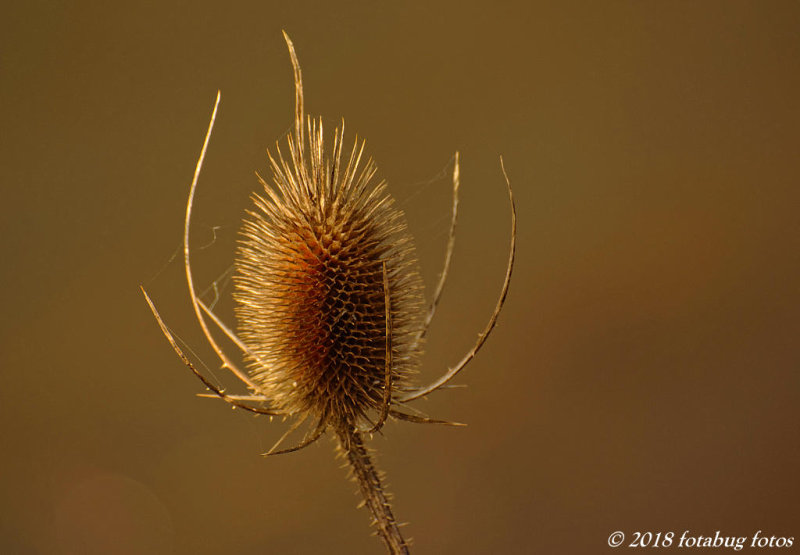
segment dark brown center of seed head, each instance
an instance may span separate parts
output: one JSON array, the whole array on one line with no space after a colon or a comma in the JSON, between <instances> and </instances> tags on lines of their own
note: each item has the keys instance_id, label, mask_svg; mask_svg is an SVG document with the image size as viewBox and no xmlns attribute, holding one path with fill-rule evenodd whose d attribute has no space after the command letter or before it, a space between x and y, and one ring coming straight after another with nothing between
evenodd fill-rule
<instances>
[{"instance_id":1,"label":"dark brown center of seed head","mask_svg":"<svg viewBox=\"0 0 800 555\"><path fill-rule=\"evenodd\" d=\"M331 232L314 234L307 230L298 230L289 240L296 255L283 261L286 283L282 313L286 321L281 331L285 338L286 367L295 369L292 376L302 393L316 406L337 402L336 397L342 395L364 409L380 400L380 391L375 387L382 383L385 370L385 315L382 273L380 260L372 260L357 251L349 252L341 248L342 242Z\"/></svg>"}]
</instances>

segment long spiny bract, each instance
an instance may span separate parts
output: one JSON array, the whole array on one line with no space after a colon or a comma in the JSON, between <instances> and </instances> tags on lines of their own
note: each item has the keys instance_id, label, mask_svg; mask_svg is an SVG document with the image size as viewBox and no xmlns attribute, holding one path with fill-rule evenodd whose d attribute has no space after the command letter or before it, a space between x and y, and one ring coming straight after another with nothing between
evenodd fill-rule
<instances>
[{"instance_id":1,"label":"long spiny bract","mask_svg":"<svg viewBox=\"0 0 800 555\"><path fill-rule=\"evenodd\" d=\"M342 169L343 129L334 133L332 157L325 154L322 122L307 120L308 145L296 133L288 138L288 161L278 146L270 158L272 185L262 181L264 195L253 194L254 205L242 227L236 266L236 311L241 338L253 355L248 360L251 377L276 407L289 413L310 413L325 419L336 429L360 426L371 411L380 411L384 401L386 334L383 265L385 261L389 287L392 327L392 356L391 381L394 387L401 386L417 368L419 349L414 340L421 327L422 283L416 268L413 243L403 215L387 192L385 181L375 182L376 166L371 159L361 166L365 143L355 140L346 165Z\"/></svg>"}]
</instances>

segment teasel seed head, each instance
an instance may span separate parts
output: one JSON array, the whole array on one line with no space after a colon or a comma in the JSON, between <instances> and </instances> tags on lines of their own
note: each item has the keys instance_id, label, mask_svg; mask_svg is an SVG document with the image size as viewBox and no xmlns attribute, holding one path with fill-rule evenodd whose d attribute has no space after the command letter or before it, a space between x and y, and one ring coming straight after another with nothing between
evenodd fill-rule
<instances>
[{"instance_id":1,"label":"teasel seed head","mask_svg":"<svg viewBox=\"0 0 800 555\"><path fill-rule=\"evenodd\" d=\"M384 181L375 181L376 167L371 159L361 166L365 142L354 141L347 164L342 168L344 125L334 133L332 155L325 153L322 122L308 119L308 145L299 126L288 140L289 162L276 144L277 157L270 156L272 184L261 179L265 194L253 194L254 209L249 210L241 228L236 262L235 297L240 337L247 346L250 376L275 406L291 414L310 414L335 427L358 425L371 410L381 411L386 381L386 319L384 265L387 273L391 322L391 381L397 391L417 367L420 352L417 337L422 325L422 281L418 272L413 242L401 210L396 207ZM295 118L303 117L300 107Z\"/></svg>"}]
</instances>

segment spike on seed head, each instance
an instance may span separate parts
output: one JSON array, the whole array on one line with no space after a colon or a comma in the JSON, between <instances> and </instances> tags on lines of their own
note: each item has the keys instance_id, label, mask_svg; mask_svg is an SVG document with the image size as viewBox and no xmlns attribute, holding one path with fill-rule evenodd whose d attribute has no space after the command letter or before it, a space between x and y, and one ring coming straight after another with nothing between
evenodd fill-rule
<instances>
[{"instance_id":1,"label":"spike on seed head","mask_svg":"<svg viewBox=\"0 0 800 555\"><path fill-rule=\"evenodd\" d=\"M260 179L265 193L253 195L254 205L242 225L236 263L236 312L241 339L247 346L251 378L276 407L290 413L310 413L338 428L354 426L372 410L380 410L384 402L387 334L384 269L388 278L391 358L390 378L396 388L416 370L419 353L417 336L422 326L422 281L417 270L413 243L402 211L395 206L384 181L375 181L376 166L370 158L362 165L364 142L355 141L343 168L344 124L334 132L332 153L325 153L322 120L304 120L302 78L293 47L286 37L295 71L296 102L295 131L287 140L288 160L276 144L276 157L269 153L273 183Z\"/></svg>"}]
</instances>

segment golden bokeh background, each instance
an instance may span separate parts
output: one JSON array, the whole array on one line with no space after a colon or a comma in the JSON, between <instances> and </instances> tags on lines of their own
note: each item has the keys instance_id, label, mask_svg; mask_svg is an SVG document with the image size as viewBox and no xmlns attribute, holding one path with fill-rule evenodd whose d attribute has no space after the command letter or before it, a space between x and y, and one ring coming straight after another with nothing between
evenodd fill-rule
<instances>
[{"instance_id":1,"label":"golden bokeh background","mask_svg":"<svg viewBox=\"0 0 800 555\"><path fill-rule=\"evenodd\" d=\"M422 377L430 381L462 357L487 320L502 282L510 220L498 158L502 153L516 192L519 217L517 264L505 311L485 348L458 381L468 388L442 391L415 405L432 416L468 422L466 429L391 423L372 441L416 553L603 553L614 530L750 536L756 532L800 539L800 409L800 217L800 6L795 2L577 2L527 3L275 2L67 3L36 1L6 6L0 25L0 183L2 191L0 362L3 454L0 458L0 553L18 554L382 553L328 438L300 453L266 459L259 457L286 428L209 401L162 337L137 287L144 283L174 330L218 377L222 374L193 321L177 253L187 190L217 88L223 92L220 114L198 194L194 235L198 283L208 287L232 261L237 221L257 184L252 171L267 169L265 150L290 129L293 105L291 70L280 29L291 33L303 68L308 110L367 138L369 150L409 218L429 292L440 269L450 208L448 177L456 148L462 155L462 191L459 233L450 280L429 338ZM222 298L221 313L230 318L230 303Z\"/></svg>"}]
</instances>

